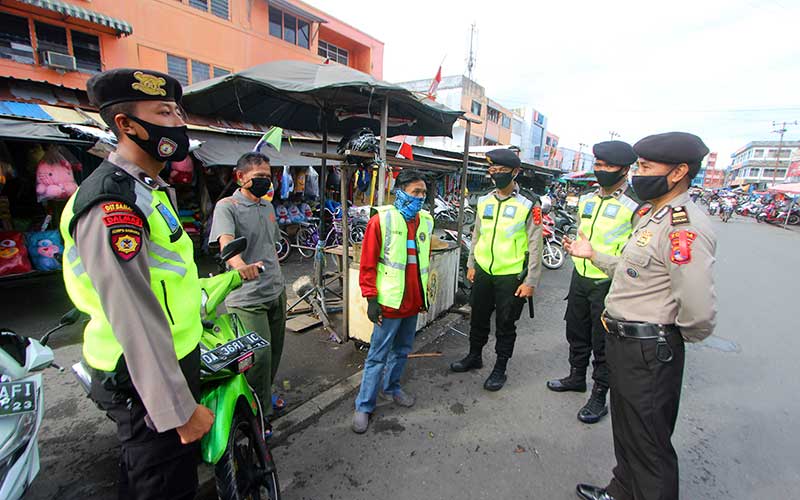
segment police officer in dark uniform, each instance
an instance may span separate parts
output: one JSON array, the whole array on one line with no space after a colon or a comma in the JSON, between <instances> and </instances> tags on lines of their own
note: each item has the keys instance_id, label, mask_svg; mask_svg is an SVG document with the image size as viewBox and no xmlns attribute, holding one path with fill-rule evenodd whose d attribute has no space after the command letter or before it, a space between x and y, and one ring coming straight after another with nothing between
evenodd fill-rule
<instances>
[{"instance_id":1,"label":"police officer in dark uniform","mask_svg":"<svg viewBox=\"0 0 800 500\"><path fill-rule=\"evenodd\" d=\"M571 280L565 317L566 323L566 337L569 344L570 374L565 378L548 381L547 387L554 392L574 391L586 392L586 373L591 355L594 355L592 376L595 383L589 400L579 411L577 417L583 423L594 424L607 414L606 398L608 387L608 372L605 359L605 332L600 318L611 282L610 277L586 259L573 257L574 269ZM638 158L629 144L621 141L606 141L594 145L593 152L595 157L594 172L600 188L580 198L578 207L579 225L578 230L586 236L596 250L618 256L631 234L632 226L638 218L640 202L628 184L627 175L631 164Z\"/></svg>"},{"instance_id":2,"label":"police officer in dark uniform","mask_svg":"<svg viewBox=\"0 0 800 500\"><path fill-rule=\"evenodd\" d=\"M179 104L182 94L181 83L168 75L148 70L117 69L95 75L87 82L88 96L119 140L117 149L81 185L64 207L60 228L64 243L64 278L67 291L76 307L91 316L84 332L83 359L92 376L91 397L117 425L117 436L121 443L119 499L194 499L198 487L197 467L200 457L200 439L210 430L215 415L199 402L199 342L202 331L200 313L201 285L194 259L192 242L180 225L173 190L158 176L167 161L181 161L188 153L189 140ZM253 269L239 270L242 276Z\"/></svg>"},{"instance_id":3,"label":"police officer in dark uniform","mask_svg":"<svg viewBox=\"0 0 800 500\"><path fill-rule=\"evenodd\" d=\"M700 342L713 332L716 314L716 300L712 272L717 241L707 215L689 199L688 188L709 150L698 136L681 132L673 132L645 137L633 146L640 160L631 184L638 196L652 204L652 209L637 225L619 257L595 251L585 236L566 246L573 256L587 258L613 278L602 320L607 331L606 352L611 393L611 411L616 463L610 484L605 488L582 484L577 485L578 497L589 500L677 500L679 496L678 459L670 440L677 420L684 364L684 342Z\"/></svg>"},{"instance_id":4,"label":"police officer in dark uniform","mask_svg":"<svg viewBox=\"0 0 800 500\"><path fill-rule=\"evenodd\" d=\"M471 321L469 354L461 360L451 364L452 372L465 372L482 367L482 349L488 342L492 312L496 313L496 364L483 386L488 391L498 391L505 385L507 362L512 357L516 336L516 325L525 304L533 295L541 274L542 224L541 204L537 196L533 200L523 195L514 179L521 172L521 163L517 155L507 149L497 149L487 153L489 171L496 188L479 199L468 265L467 278L474 283L471 294Z\"/></svg>"}]
</instances>

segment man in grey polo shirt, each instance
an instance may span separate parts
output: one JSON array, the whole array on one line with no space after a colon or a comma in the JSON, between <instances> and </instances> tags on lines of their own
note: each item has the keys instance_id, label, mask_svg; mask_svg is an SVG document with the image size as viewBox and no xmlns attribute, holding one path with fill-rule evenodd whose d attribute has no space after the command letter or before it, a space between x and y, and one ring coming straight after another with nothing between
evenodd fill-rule
<instances>
[{"instance_id":1,"label":"man in grey polo shirt","mask_svg":"<svg viewBox=\"0 0 800 500\"><path fill-rule=\"evenodd\" d=\"M243 155L238 161L234 171L239 188L233 195L219 201L214 210L210 239L219 242L221 249L236 237L247 237L247 248L243 253L228 260L228 265L234 269L241 269L255 275L244 277L249 280L228 295L226 304L230 311L236 313L248 329L257 333L272 345L255 352L255 366L246 372L247 379L254 388L265 409L273 407L271 387L279 365L284 341L286 317L286 297L284 281L280 268L275 245L280 238L280 232L272 203L261 198L272 189L269 159L261 153L250 152ZM258 262L263 264L264 272L258 277L258 271L245 266Z\"/></svg>"}]
</instances>

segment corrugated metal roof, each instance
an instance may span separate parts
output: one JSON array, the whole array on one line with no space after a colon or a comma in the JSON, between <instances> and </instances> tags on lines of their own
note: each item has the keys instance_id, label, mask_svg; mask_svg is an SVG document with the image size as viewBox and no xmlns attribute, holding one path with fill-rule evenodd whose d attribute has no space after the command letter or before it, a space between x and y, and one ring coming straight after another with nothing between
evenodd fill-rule
<instances>
[{"instance_id":1,"label":"corrugated metal roof","mask_svg":"<svg viewBox=\"0 0 800 500\"><path fill-rule=\"evenodd\" d=\"M28 118L39 120L53 121L53 117L43 110L41 106L37 104L25 103L10 101L0 101L0 115L4 116Z\"/></svg>"}]
</instances>

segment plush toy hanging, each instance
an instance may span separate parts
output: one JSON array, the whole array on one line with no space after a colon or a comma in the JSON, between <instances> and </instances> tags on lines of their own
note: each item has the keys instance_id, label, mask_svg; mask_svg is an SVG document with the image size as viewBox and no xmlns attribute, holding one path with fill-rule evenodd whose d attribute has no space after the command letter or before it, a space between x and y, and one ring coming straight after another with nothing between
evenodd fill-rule
<instances>
[{"instance_id":1,"label":"plush toy hanging","mask_svg":"<svg viewBox=\"0 0 800 500\"><path fill-rule=\"evenodd\" d=\"M44 231L26 233L28 255L33 266L37 270L42 271L61 270L61 265L57 259L57 254L63 254L63 244L58 230L50 230Z\"/></svg>"},{"instance_id":2,"label":"plush toy hanging","mask_svg":"<svg viewBox=\"0 0 800 500\"><path fill-rule=\"evenodd\" d=\"M36 186L37 200L40 202L51 200L67 200L77 189L77 185L75 182L72 171L72 165L59 151L57 147L50 147L39 162L36 169Z\"/></svg>"},{"instance_id":3,"label":"plush toy hanging","mask_svg":"<svg viewBox=\"0 0 800 500\"><path fill-rule=\"evenodd\" d=\"M18 232L0 232L0 276L26 273L31 272L32 268L29 260L24 238L22 233Z\"/></svg>"},{"instance_id":4,"label":"plush toy hanging","mask_svg":"<svg viewBox=\"0 0 800 500\"><path fill-rule=\"evenodd\" d=\"M177 185L192 185L194 168L194 164L191 156L188 155L184 160L177 162L171 162L171 169L169 179L170 184Z\"/></svg>"}]
</instances>

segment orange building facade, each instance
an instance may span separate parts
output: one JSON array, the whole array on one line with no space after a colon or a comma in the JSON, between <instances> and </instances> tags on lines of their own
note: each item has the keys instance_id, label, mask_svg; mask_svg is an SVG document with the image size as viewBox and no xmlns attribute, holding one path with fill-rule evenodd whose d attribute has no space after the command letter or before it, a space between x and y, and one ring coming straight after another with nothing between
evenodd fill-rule
<instances>
[{"instance_id":1,"label":"orange building facade","mask_svg":"<svg viewBox=\"0 0 800 500\"><path fill-rule=\"evenodd\" d=\"M76 89L85 89L85 81L95 72L120 67L141 67L170 73L186 85L275 60L331 61L345 65L382 79L384 43L305 3L295 0L52 0L44 2L29 0L0 0L0 76L48 83Z\"/></svg>"}]
</instances>

